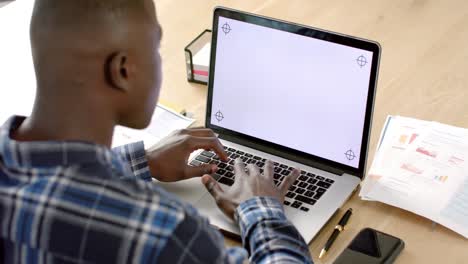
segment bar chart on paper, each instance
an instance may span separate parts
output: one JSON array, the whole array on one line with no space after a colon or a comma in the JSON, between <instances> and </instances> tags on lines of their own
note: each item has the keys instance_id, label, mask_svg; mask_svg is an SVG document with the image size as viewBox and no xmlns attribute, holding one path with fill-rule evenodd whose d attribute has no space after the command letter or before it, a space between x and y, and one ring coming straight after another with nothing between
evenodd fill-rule
<instances>
[{"instance_id":1,"label":"bar chart on paper","mask_svg":"<svg viewBox=\"0 0 468 264\"><path fill-rule=\"evenodd\" d=\"M434 180L441 183L445 183L447 181L448 177L449 176L443 175L445 176L436 176L438 175L434 176Z\"/></svg>"},{"instance_id":2,"label":"bar chart on paper","mask_svg":"<svg viewBox=\"0 0 468 264\"><path fill-rule=\"evenodd\" d=\"M387 119L373 163L363 184L360 195L365 200L380 201L415 213L432 220L468 238L468 229L466 225L468 221L468 163L464 162L468 159L468 129L456 127L434 122L392 116Z\"/></svg>"},{"instance_id":3,"label":"bar chart on paper","mask_svg":"<svg viewBox=\"0 0 468 264\"><path fill-rule=\"evenodd\" d=\"M426 149L423 147L419 147L416 149L416 153L417 152L430 157L435 158L437 157L437 152Z\"/></svg>"},{"instance_id":4,"label":"bar chart on paper","mask_svg":"<svg viewBox=\"0 0 468 264\"><path fill-rule=\"evenodd\" d=\"M399 138L399 143L403 145L407 144L408 145L412 143L418 136L418 134L414 133L413 133L409 135L407 134L401 134ZM409 129L413 129L415 128L411 128Z\"/></svg>"},{"instance_id":5,"label":"bar chart on paper","mask_svg":"<svg viewBox=\"0 0 468 264\"><path fill-rule=\"evenodd\" d=\"M415 174L422 174L423 172L423 170L418 168L415 166L411 164L407 163L403 163L401 166L401 170L402 169Z\"/></svg>"}]
</instances>

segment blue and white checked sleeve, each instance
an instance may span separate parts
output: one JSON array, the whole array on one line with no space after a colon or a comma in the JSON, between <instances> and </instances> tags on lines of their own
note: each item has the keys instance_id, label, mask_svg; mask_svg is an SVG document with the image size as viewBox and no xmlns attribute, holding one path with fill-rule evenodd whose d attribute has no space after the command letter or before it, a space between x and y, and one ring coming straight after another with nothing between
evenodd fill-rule
<instances>
[{"instance_id":1,"label":"blue and white checked sleeve","mask_svg":"<svg viewBox=\"0 0 468 264\"><path fill-rule=\"evenodd\" d=\"M129 166L133 174L139 179L147 181L151 181L152 177L149 168L143 141L139 141L141 142L137 142L113 148L112 151L120 156Z\"/></svg>"},{"instance_id":2,"label":"blue and white checked sleeve","mask_svg":"<svg viewBox=\"0 0 468 264\"><path fill-rule=\"evenodd\" d=\"M236 247L228 248L224 247L224 239L220 232L214 229L205 218L200 216L193 208L187 207L184 218L170 236L158 259L159 261L167 263L233 263L238 264L245 263L250 252L250 263L313 263L306 243L293 225L285 217L282 206L276 199L269 197L256 197L243 202L236 211L236 218L239 222L244 249Z\"/></svg>"},{"instance_id":3,"label":"blue and white checked sleeve","mask_svg":"<svg viewBox=\"0 0 468 264\"><path fill-rule=\"evenodd\" d=\"M250 261L253 263L313 263L306 243L295 227L286 218L282 205L277 199L270 197L256 197L246 201L239 205L235 214L240 226L243 245L250 254Z\"/></svg>"},{"instance_id":4,"label":"blue and white checked sleeve","mask_svg":"<svg viewBox=\"0 0 468 264\"><path fill-rule=\"evenodd\" d=\"M250 262L255 263L313 263L307 245L295 227L287 220L283 210L283 206L276 199L269 197L255 197L239 205L236 211L236 218L240 226L243 245L250 255ZM177 227L161 253L159 260L178 262L182 260L190 260L208 263L242 263L247 256L244 251L239 248L225 248L223 238L220 232L211 227L206 219L202 217L193 209L187 211L184 219ZM118 153L130 166L132 172L138 179L151 180L149 169L143 142L137 142L112 149L114 153Z\"/></svg>"}]
</instances>

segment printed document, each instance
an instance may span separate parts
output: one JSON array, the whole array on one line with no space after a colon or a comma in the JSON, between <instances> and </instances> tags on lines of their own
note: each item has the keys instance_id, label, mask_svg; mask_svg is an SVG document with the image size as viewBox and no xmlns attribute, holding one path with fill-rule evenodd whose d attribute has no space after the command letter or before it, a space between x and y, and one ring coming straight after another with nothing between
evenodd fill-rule
<instances>
[{"instance_id":1,"label":"printed document","mask_svg":"<svg viewBox=\"0 0 468 264\"><path fill-rule=\"evenodd\" d=\"M430 219L455 231L468 238L468 192L468 130L438 123L400 117L388 117L374 161L364 182L360 194L364 200L374 200L389 204L415 213Z\"/></svg>"},{"instance_id":2,"label":"printed document","mask_svg":"<svg viewBox=\"0 0 468 264\"><path fill-rule=\"evenodd\" d=\"M120 146L126 144L138 141L143 141L146 149L147 149L154 145L164 138L168 136L173 132L177 130L187 128L195 122L195 120L184 116L162 105L158 104L153 115L151 123L146 129L142 130L131 129L126 127L118 126L115 129L113 138L112 147Z\"/></svg>"}]
</instances>

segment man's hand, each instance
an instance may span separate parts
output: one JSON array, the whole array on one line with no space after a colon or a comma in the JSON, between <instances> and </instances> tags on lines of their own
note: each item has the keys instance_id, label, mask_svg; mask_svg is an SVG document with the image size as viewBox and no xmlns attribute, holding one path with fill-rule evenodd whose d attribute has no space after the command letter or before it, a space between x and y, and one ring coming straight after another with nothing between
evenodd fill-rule
<instances>
[{"instance_id":1,"label":"man's hand","mask_svg":"<svg viewBox=\"0 0 468 264\"><path fill-rule=\"evenodd\" d=\"M272 162L268 160L265 165L264 170L264 174L261 174L258 167L253 164L248 164L246 173L244 164L240 159L236 159L234 168L235 172L235 182L229 189L223 190L219 184L209 175L204 175L202 178L202 182L210 193L214 198L219 208L229 217L233 219L235 211L239 204L251 198L258 196L266 196L275 198L282 203L286 194L291 186L300 174L299 169L294 169L283 181L277 188L274 183L273 177L274 171L274 167Z\"/></svg>"},{"instance_id":2,"label":"man's hand","mask_svg":"<svg viewBox=\"0 0 468 264\"><path fill-rule=\"evenodd\" d=\"M178 131L169 136L159 143L148 150L147 155L151 175L159 181L168 182L178 181L216 172L218 166L210 164L205 164L197 167L187 166L189 155L194 151L199 149L212 150L223 160L227 161L227 156L222 145L211 129L197 128L195 129L186 129Z\"/></svg>"}]
</instances>

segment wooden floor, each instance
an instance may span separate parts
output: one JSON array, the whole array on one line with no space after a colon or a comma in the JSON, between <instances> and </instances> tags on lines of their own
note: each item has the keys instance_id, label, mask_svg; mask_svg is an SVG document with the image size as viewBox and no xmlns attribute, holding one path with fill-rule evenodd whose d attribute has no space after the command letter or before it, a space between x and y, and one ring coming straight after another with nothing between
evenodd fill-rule
<instances>
[{"instance_id":1,"label":"wooden floor","mask_svg":"<svg viewBox=\"0 0 468 264\"><path fill-rule=\"evenodd\" d=\"M429 120L434 120L458 126L468 127L468 0L454 0L342 0L271 0L267 1L253 0L222 1L200 0L193 1L179 0L156 0L156 9L165 33L161 50L164 62L164 79L162 99L196 113L199 124L203 124L206 99L206 86L186 82L183 48L205 28L211 28L212 10L217 5L229 7L374 40L380 42L383 48L373 123L369 161L372 160L376 142L386 116L390 114L407 116ZM353 207L355 212L348 230L342 234L328 256L322 261L317 259L318 253L343 211L338 213L309 246L316 263L331 263L361 228L369 226L402 238L407 245L396 263L468 263L468 241L444 227L431 228L431 221L399 209L377 203L360 201L355 195L343 208ZM227 240L227 245L238 244L231 240Z\"/></svg>"}]
</instances>

